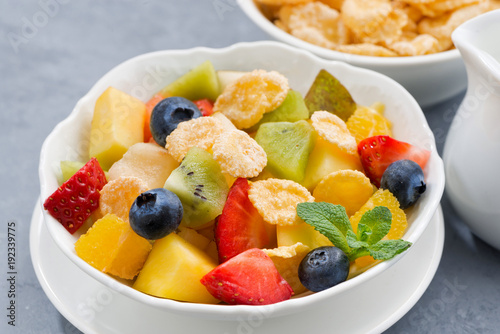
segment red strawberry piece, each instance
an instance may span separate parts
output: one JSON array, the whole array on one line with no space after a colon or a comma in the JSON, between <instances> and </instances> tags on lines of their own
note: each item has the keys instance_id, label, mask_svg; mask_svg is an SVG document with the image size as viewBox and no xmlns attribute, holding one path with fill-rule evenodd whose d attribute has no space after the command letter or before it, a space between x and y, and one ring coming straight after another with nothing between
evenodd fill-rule
<instances>
[{"instance_id":1,"label":"red strawberry piece","mask_svg":"<svg viewBox=\"0 0 500 334\"><path fill-rule=\"evenodd\" d=\"M380 135L367 138L361 141L358 145L358 152L366 174L374 185L380 188L380 181L383 174L387 167L392 163L398 160L408 159L418 163L423 170L430 156L430 151L417 147L405 142L399 141L387 135Z\"/></svg>"},{"instance_id":2,"label":"red strawberry piece","mask_svg":"<svg viewBox=\"0 0 500 334\"><path fill-rule=\"evenodd\" d=\"M79 170L52 194L48 197L44 203L44 208L72 234L82 225L99 206L100 191L107 182L103 171L96 158L92 158Z\"/></svg>"},{"instance_id":3,"label":"red strawberry piece","mask_svg":"<svg viewBox=\"0 0 500 334\"><path fill-rule=\"evenodd\" d=\"M213 108L214 104L211 100L207 99L203 99L199 100L193 101L194 104L196 104L202 115L203 116L209 116L213 114Z\"/></svg>"},{"instance_id":4,"label":"red strawberry piece","mask_svg":"<svg viewBox=\"0 0 500 334\"><path fill-rule=\"evenodd\" d=\"M220 264L242 252L251 248L263 248L268 245L269 239L264 221L248 198L248 191L250 186L247 179L243 178L238 178L233 184L229 192L228 197L223 209L222 213L219 217L215 229L215 238L218 250Z\"/></svg>"},{"instance_id":5,"label":"red strawberry piece","mask_svg":"<svg viewBox=\"0 0 500 334\"><path fill-rule=\"evenodd\" d=\"M261 249L253 248L241 253L213 269L202 278L201 282L214 297L230 304L263 305L275 303L289 299L293 294L292 288L282 276L278 272L271 258Z\"/></svg>"}]
</instances>

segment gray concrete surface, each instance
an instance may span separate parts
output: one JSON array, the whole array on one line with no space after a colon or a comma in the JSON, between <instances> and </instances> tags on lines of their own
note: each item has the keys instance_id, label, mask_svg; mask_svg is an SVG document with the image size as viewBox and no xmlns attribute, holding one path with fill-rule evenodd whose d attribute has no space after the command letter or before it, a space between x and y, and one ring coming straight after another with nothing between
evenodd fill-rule
<instances>
[{"instance_id":1,"label":"gray concrete surface","mask_svg":"<svg viewBox=\"0 0 500 334\"><path fill-rule=\"evenodd\" d=\"M32 211L39 193L37 166L42 142L56 124L68 115L79 98L85 94L98 78L120 62L137 55L157 50L187 48L198 46L221 47L238 42L271 39L253 24L235 4L235 0L141 0L137 1L125 0L90 1L52 0L32 1L0 0L0 169L1 181L0 213L1 217L0 242L0 333L79 333L55 308L43 292L33 270L29 252L29 225ZM385 333L500 333L500 253L473 236L456 214L445 195L442 202L446 228L446 238L442 261L431 285L417 304ZM463 96L459 96L449 101L425 110L427 116L441 150L452 117ZM16 327L8 326L9 290L7 248L8 222L15 222L16 249ZM453 298L444 298L443 292L451 285L456 287Z\"/></svg>"}]
</instances>

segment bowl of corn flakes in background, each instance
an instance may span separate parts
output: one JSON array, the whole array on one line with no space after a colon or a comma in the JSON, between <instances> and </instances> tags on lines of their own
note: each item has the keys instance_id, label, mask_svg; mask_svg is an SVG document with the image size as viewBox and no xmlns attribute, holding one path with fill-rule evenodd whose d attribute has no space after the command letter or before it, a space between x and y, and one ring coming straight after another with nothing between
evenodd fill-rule
<instances>
[{"instance_id":1,"label":"bowl of corn flakes in background","mask_svg":"<svg viewBox=\"0 0 500 334\"><path fill-rule=\"evenodd\" d=\"M374 70L395 79L411 93L422 107L433 105L453 97L465 90L467 83L465 68L459 53L454 47L451 38L452 31L465 21L488 11L500 8L500 0L458 0L454 1L442 0L237 0L240 6L250 19L275 39L311 52L323 58L347 62L353 65Z\"/></svg>"}]
</instances>

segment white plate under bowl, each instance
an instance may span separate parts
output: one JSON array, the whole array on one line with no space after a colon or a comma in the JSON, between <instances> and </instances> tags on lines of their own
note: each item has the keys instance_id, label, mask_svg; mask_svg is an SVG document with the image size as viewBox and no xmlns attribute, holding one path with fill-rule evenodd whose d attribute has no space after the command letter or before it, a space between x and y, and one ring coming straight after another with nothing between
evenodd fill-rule
<instances>
[{"instance_id":1,"label":"white plate under bowl","mask_svg":"<svg viewBox=\"0 0 500 334\"><path fill-rule=\"evenodd\" d=\"M45 293L59 312L76 327L87 334L170 333L202 333L209 334L232 333L278 333L301 334L310 332L314 328L315 334L325 330L329 333L372 334L383 332L407 313L421 297L432 280L440 262L444 243L444 223L441 208L439 207L421 238L408 252L406 261L400 261L356 290L354 294L340 294L322 304L294 315L273 318L262 311L229 321L198 319L177 315L161 309L148 306L115 292L89 276L83 275L81 270L61 252L50 236L42 217L39 205L34 208L30 232L30 252L36 275Z\"/></svg>"},{"instance_id":2,"label":"white plate under bowl","mask_svg":"<svg viewBox=\"0 0 500 334\"><path fill-rule=\"evenodd\" d=\"M247 16L259 27L275 39L302 49L307 50L323 58L339 61L343 61L353 65L374 70L392 78L403 85L415 98L421 106L429 106L448 99L464 91L467 85L467 78L464 64L459 53L456 49L429 55L406 57L381 57L357 55L339 52L318 46L307 42L293 36L277 27L263 15L253 0L236 0Z\"/></svg>"},{"instance_id":3,"label":"white plate under bowl","mask_svg":"<svg viewBox=\"0 0 500 334\"><path fill-rule=\"evenodd\" d=\"M320 69L325 69L338 78L350 92L357 103L367 106L379 100L386 105L385 116L393 123L393 137L430 150L431 156L424 170L427 185L427 189L417 204L406 210L409 226L403 238L411 242L416 242L424 231L438 206L444 190L444 174L443 163L437 152L434 137L419 106L410 94L394 80L373 71L354 67L344 63L324 60L304 51L276 42L238 43L230 47L221 49L197 48L186 50L170 50L151 53L133 58L119 65L103 76L77 104L70 116L59 124L47 138L42 148L39 168L42 200L50 196L58 187L57 174L60 160L87 160L90 124L96 99L109 86L114 86L145 101L167 84L205 60L210 60L216 69L248 71L255 69L277 70L288 78L291 88L305 94ZM304 297L293 298L271 306L227 305L213 305L186 303L153 297L142 293L93 268L75 254L74 245L80 233L70 234L54 218L44 211L44 218L50 234L63 252L82 270L81 277L89 275L116 291L153 307L161 308L182 315L188 314L200 318L231 320L259 311L275 316L301 312L308 308L327 301L339 294L360 287L406 256L405 252L368 270L364 273L332 288Z\"/></svg>"}]
</instances>

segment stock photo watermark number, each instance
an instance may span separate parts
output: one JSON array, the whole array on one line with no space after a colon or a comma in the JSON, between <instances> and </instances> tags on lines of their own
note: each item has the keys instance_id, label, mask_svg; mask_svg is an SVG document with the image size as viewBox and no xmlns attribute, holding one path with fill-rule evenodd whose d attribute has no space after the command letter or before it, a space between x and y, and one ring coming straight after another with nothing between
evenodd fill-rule
<instances>
[{"instance_id":1,"label":"stock photo watermark number","mask_svg":"<svg viewBox=\"0 0 500 334\"><path fill-rule=\"evenodd\" d=\"M8 304L6 308L7 312L7 323L12 326L16 326L16 282L17 278L16 257L16 223L13 221L9 221L7 224L7 241L6 245L7 251L7 264L6 279L8 283L7 286L7 296Z\"/></svg>"}]
</instances>

